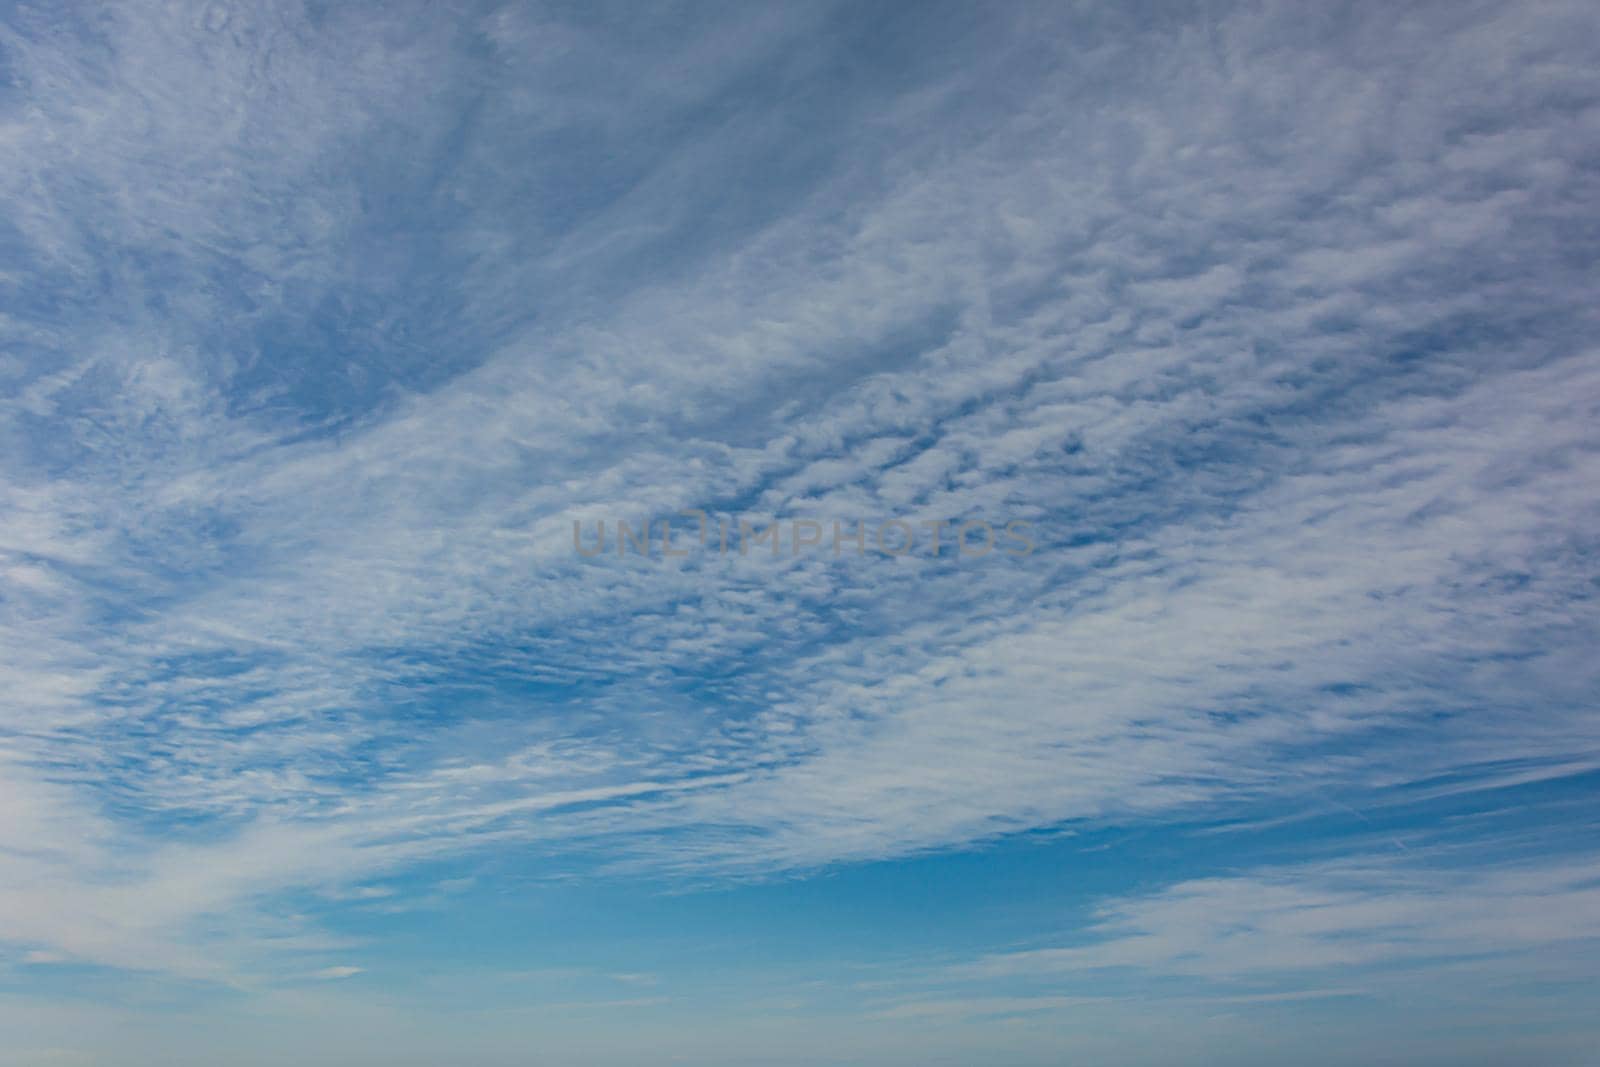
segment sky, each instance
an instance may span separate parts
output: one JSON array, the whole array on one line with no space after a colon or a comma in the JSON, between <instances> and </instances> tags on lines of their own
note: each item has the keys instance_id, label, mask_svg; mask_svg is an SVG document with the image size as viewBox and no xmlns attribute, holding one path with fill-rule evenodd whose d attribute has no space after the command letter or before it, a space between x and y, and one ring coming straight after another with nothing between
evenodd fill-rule
<instances>
[{"instance_id":1,"label":"sky","mask_svg":"<svg viewBox=\"0 0 1600 1067\"><path fill-rule=\"evenodd\" d=\"M1600 1049L1600 304L1600 14L1589 2L1249 3L210 3L0 3L0 1065L766 1065L1583 1065Z\"/></svg>"}]
</instances>

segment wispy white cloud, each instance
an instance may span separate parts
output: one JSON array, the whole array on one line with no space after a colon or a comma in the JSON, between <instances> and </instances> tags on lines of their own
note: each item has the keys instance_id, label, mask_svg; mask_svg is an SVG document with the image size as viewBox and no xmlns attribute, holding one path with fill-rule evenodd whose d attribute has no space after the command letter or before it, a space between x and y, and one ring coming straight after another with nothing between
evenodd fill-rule
<instances>
[{"instance_id":1,"label":"wispy white cloud","mask_svg":"<svg viewBox=\"0 0 1600 1067\"><path fill-rule=\"evenodd\" d=\"M1396 968L1449 972L1465 961L1494 960L1490 983L1575 976L1570 967L1600 935L1600 870L1591 857L1478 871L1426 866L1407 857L1372 856L1182 882L1150 895L1103 904L1080 946L1004 952L967 965L954 972L967 977L1067 974L1121 968L1222 982L1287 976L1295 981L1324 980L1333 975L1358 976L1374 993L1394 983Z\"/></svg>"}]
</instances>

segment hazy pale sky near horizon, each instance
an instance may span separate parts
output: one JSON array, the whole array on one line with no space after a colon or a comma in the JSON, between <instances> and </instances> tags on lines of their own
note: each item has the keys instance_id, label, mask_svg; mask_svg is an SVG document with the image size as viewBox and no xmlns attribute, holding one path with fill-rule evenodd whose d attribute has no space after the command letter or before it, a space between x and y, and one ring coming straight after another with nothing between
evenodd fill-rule
<instances>
[{"instance_id":1,"label":"hazy pale sky near horizon","mask_svg":"<svg viewBox=\"0 0 1600 1067\"><path fill-rule=\"evenodd\" d=\"M0 9L0 1065L798 1065L1591 1064L1600 1045L1600 338L1600 11L1591 3L3 3ZM680 554L617 552L616 524L670 523ZM866 549L833 549L833 522L865 524ZM737 551L740 523L781 539Z\"/></svg>"}]
</instances>

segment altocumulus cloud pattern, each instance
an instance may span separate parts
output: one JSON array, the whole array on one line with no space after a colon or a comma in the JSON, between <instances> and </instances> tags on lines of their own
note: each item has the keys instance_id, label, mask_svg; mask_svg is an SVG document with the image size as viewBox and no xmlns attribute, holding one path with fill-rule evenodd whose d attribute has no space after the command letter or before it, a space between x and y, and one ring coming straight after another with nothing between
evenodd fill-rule
<instances>
[{"instance_id":1,"label":"altocumulus cloud pattern","mask_svg":"<svg viewBox=\"0 0 1600 1067\"><path fill-rule=\"evenodd\" d=\"M1591 3L345 3L29 2L0 12L0 1064L517 1065L1595 1064L1600 956L1600 543L1600 14ZM962 553L951 537L973 522L993 528L995 551ZM716 545L742 523L778 543ZM618 553L617 524L653 537Z\"/></svg>"}]
</instances>

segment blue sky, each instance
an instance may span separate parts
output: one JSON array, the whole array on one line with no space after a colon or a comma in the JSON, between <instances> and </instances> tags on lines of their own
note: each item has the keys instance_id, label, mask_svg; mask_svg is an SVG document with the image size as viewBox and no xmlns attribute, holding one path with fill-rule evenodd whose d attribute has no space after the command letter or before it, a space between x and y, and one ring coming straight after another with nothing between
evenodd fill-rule
<instances>
[{"instance_id":1,"label":"blue sky","mask_svg":"<svg viewBox=\"0 0 1600 1067\"><path fill-rule=\"evenodd\" d=\"M1600 221L1600 20L1590 4L307 4L4 4L0 42L0 1064L363 1064L1589 1064L1600 941L1600 569L1600 366L1594 297ZM681 555L616 553L616 523L670 523ZM778 526L780 550L721 551L715 530ZM948 539L964 523L991 525L996 551L964 554ZM898 522L920 538L903 556L876 550L870 532ZM831 524L867 523L867 550L831 551ZM604 522L608 552L576 550Z\"/></svg>"}]
</instances>

